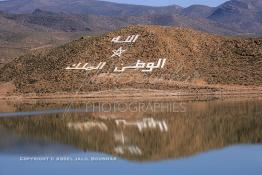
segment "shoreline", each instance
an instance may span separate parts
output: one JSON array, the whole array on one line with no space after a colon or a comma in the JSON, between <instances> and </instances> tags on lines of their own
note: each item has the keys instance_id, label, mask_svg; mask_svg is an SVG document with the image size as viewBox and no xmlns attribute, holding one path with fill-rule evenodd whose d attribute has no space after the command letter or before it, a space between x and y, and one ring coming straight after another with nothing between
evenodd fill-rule
<instances>
[{"instance_id":1,"label":"shoreline","mask_svg":"<svg viewBox=\"0 0 262 175\"><path fill-rule=\"evenodd\" d=\"M113 90L101 91L85 93L81 92L82 93L52 93L38 94L34 93L26 94L14 94L10 95L4 94L0 94L0 100L59 100L90 100L99 101L104 100L108 101L117 100L136 100L165 99L171 99L175 100L184 99L209 98L233 98L262 97L262 89L248 89L242 90L244 89L232 90L225 90L213 92L207 91L203 92L191 92L179 90L171 91L173 90L160 90L128 89L121 89L117 90Z\"/></svg>"}]
</instances>

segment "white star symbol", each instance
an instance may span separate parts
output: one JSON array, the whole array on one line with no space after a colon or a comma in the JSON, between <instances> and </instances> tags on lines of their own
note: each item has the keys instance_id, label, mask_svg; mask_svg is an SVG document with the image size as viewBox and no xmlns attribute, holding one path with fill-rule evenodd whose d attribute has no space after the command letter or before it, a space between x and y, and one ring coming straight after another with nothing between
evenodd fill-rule
<instances>
[{"instance_id":1,"label":"white star symbol","mask_svg":"<svg viewBox=\"0 0 262 175\"><path fill-rule=\"evenodd\" d=\"M114 53L111 57L111 58L116 56L121 57L121 55L127 50L125 50L121 47L117 50L113 50Z\"/></svg>"}]
</instances>

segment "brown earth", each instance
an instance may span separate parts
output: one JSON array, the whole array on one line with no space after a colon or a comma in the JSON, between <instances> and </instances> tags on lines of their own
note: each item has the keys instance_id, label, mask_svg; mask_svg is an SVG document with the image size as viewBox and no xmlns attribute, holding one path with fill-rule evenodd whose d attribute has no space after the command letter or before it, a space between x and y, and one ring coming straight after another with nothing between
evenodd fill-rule
<instances>
[{"instance_id":1,"label":"brown earth","mask_svg":"<svg viewBox=\"0 0 262 175\"><path fill-rule=\"evenodd\" d=\"M0 75L1 87L4 83L13 82L16 88L14 92L20 94L34 93L38 94L61 93L88 93L101 91L125 89L129 88L134 89L144 89L173 91L180 90L190 92L207 92L211 93L226 90L238 91L250 89L261 92L262 78L262 38L252 38L224 37L195 31L190 29L166 27L154 26L132 26L99 36L89 37L83 37L80 39L42 53L37 52L32 54L28 54L16 59L10 63L5 65L0 71ZM151 73L142 73L138 70L129 70L124 73L113 73L114 67L120 67L122 63L126 66L133 64L139 59L145 62L156 62L160 58L166 58L167 61L164 69L156 69ZM106 61L107 65L102 70L90 72L78 70L65 70L66 67L79 62L84 63L90 63L93 65ZM135 44L117 44L111 43L112 38L120 35L126 37L133 34L140 34L140 37ZM119 58L110 58L113 53L112 51L121 47L128 50Z\"/></svg>"}]
</instances>

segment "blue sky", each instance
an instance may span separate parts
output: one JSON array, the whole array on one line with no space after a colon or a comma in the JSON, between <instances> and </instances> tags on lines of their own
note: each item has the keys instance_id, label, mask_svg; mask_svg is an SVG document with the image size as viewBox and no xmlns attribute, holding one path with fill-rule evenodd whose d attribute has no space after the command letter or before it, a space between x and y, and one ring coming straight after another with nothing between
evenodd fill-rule
<instances>
[{"instance_id":1,"label":"blue sky","mask_svg":"<svg viewBox=\"0 0 262 175\"><path fill-rule=\"evenodd\" d=\"M108 1L122 3L137 4L144 5L161 6L168 5L172 5L174 4L179 5L185 7L189 6L193 4L199 4L211 6L217 6L228 0L105 0Z\"/></svg>"}]
</instances>

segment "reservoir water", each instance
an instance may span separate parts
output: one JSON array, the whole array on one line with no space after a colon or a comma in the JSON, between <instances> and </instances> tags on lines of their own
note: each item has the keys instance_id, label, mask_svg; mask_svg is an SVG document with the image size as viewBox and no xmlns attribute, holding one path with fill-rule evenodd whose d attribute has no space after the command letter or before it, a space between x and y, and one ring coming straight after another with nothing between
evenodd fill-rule
<instances>
[{"instance_id":1,"label":"reservoir water","mask_svg":"<svg viewBox=\"0 0 262 175\"><path fill-rule=\"evenodd\" d=\"M100 175L108 174L143 175L199 175L220 174L227 175L237 174L242 175L262 175L262 100L254 98L246 99L223 99L166 101L107 102L29 101L1 101L0 116L0 175L15 175L20 174L35 175L58 174L69 175L77 173L79 175L85 174Z\"/></svg>"}]
</instances>

